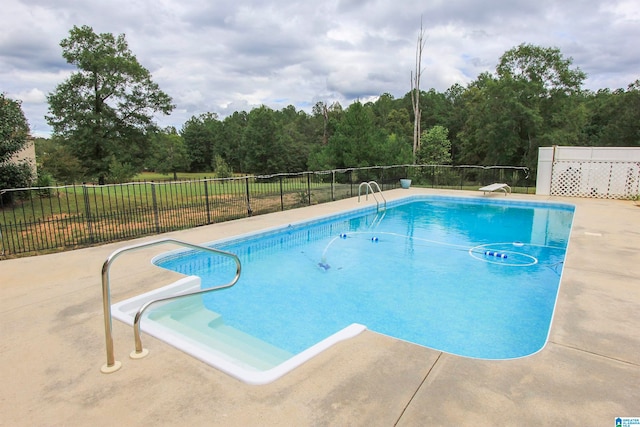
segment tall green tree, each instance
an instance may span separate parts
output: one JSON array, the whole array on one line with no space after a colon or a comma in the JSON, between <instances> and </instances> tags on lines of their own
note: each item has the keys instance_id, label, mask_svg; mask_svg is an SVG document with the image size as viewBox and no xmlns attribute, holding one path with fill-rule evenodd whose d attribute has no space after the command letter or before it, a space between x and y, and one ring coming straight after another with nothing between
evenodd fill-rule
<instances>
[{"instance_id":1,"label":"tall green tree","mask_svg":"<svg viewBox=\"0 0 640 427\"><path fill-rule=\"evenodd\" d=\"M278 145L283 151L284 168L282 172L300 172L306 170L310 151L319 143L316 138L316 135L312 128L308 126L311 117L301 110L296 110L294 106L290 105L275 113L275 119L277 123L276 132L277 133Z\"/></svg>"},{"instance_id":2,"label":"tall green tree","mask_svg":"<svg viewBox=\"0 0 640 427\"><path fill-rule=\"evenodd\" d=\"M213 166L216 178L228 178L233 176L233 172L222 156L218 154L215 156Z\"/></svg>"},{"instance_id":3,"label":"tall green tree","mask_svg":"<svg viewBox=\"0 0 640 427\"><path fill-rule=\"evenodd\" d=\"M334 134L329 140L326 159L330 161L328 167L361 167L372 166L383 161L384 143L386 138L383 131L375 126L375 115L373 111L358 101L356 101L347 108L337 126Z\"/></svg>"},{"instance_id":4,"label":"tall green tree","mask_svg":"<svg viewBox=\"0 0 640 427\"><path fill-rule=\"evenodd\" d=\"M420 148L417 154L417 159L419 164L425 164L446 165L451 163L451 143L448 137L449 130L439 124L422 133Z\"/></svg>"},{"instance_id":5,"label":"tall green tree","mask_svg":"<svg viewBox=\"0 0 640 427\"><path fill-rule=\"evenodd\" d=\"M385 122L386 126L386 130L389 135L394 134L401 138L412 138L413 129L409 111L405 108L394 108L389 112Z\"/></svg>"},{"instance_id":6,"label":"tall green tree","mask_svg":"<svg viewBox=\"0 0 640 427\"><path fill-rule=\"evenodd\" d=\"M148 166L157 172L165 174L173 174L173 179L177 181L177 173L185 171L188 169L190 161L186 146L182 136L178 134L175 128L169 127L162 131L157 132L152 135L151 140L152 148Z\"/></svg>"},{"instance_id":7,"label":"tall green tree","mask_svg":"<svg viewBox=\"0 0 640 427\"><path fill-rule=\"evenodd\" d=\"M472 83L463 97L467 111L464 125L459 134L462 142L461 160L466 163L492 165L501 164L524 165L534 168L537 162L537 153L539 145L569 144L573 145L579 143L587 117L581 104L581 86L586 74L571 67L572 60L564 58L558 49L541 47L523 44L506 52L500 59L495 76L485 73L480 75L476 82Z\"/></svg>"},{"instance_id":8,"label":"tall green tree","mask_svg":"<svg viewBox=\"0 0 640 427\"><path fill-rule=\"evenodd\" d=\"M529 83L533 87L532 91L541 96L549 96L559 92L571 95L579 93L586 74L578 68L572 68L573 59L564 57L558 48L542 47L529 44L522 44L509 50L502 55L496 68L498 78L508 78Z\"/></svg>"},{"instance_id":9,"label":"tall green tree","mask_svg":"<svg viewBox=\"0 0 640 427\"><path fill-rule=\"evenodd\" d=\"M208 112L190 118L182 127L181 134L187 149L190 160L190 170L193 172L203 172L211 170L212 165L215 157L217 143L221 136L222 124L218 119L217 114Z\"/></svg>"},{"instance_id":10,"label":"tall green tree","mask_svg":"<svg viewBox=\"0 0 640 427\"><path fill-rule=\"evenodd\" d=\"M244 131L247 125L248 115L244 110L239 112L235 112L223 120L222 125L221 136L218 142L218 147L217 152L226 162L232 171L243 172L243 159L241 147Z\"/></svg>"},{"instance_id":11,"label":"tall green tree","mask_svg":"<svg viewBox=\"0 0 640 427\"><path fill-rule=\"evenodd\" d=\"M540 117L540 127L534 131L521 129L520 140L523 158L520 164L525 164L535 169L538 147L542 145L576 145L582 143L582 130L587 118L582 102L582 85L587 75L577 67L572 67L573 59L565 57L558 48L536 46L529 44L522 44L503 53L496 68L496 72L501 82L510 85L519 105Z\"/></svg>"},{"instance_id":12,"label":"tall green tree","mask_svg":"<svg viewBox=\"0 0 640 427\"><path fill-rule=\"evenodd\" d=\"M374 113L374 122L377 127L382 129L386 129L389 115L394 108L396 103L392 94L386 93L381 94L376 101L368 104L372 109Z\"/></svg>"},{"instance_id":13,"label":"tall green tree","mask_svg":"<svg viewBox=\"0 0 640 427\"><path fill-rule=\"evenodd\" d=\"M392 133L386 137L383 143L380 158L375 162L379 165L387 165L396 164L400 165L412 163L413 159L412 146L410 138Z\"/></svg>"},{"instance_id":14,"label":"tall green tree","mask_svg":"<svg viewBox=\"0 0 640 427\"><path fill-rule=\"evenodd\" d=\"M316 132L320 137L319 139L322 145L327 145L330 138L335 131L335 127L340 120L343 113L343 109L339 102L335 102L330 105L323 101L320 101L315 104L312 109L312 120L316 127Z\"/></svg>"},{"instance_id":15,"label":"tall green tree","mask_svg":"<svg viewBox=\"0 0 640 427\"><path fill-rule=\"evenodd\" d=\"M244 164L243 170L253 173L260 174L278 173L286 170L286 165L287 155L283 141L278 135L276 116L275 112L271 109L263 105L250 111L248 114L247 125L244 131L241 150L243 154Z\"/></svg>"},{"instance_id":16,"label":"tall green tree","mask_svg":"<svg viewBox=\"0 0 640 427\"><path fill-rule=\"evenodd\" d=\"M312 121L315 125L316 132L320 141L322 145L326 145L328 141L329 137L328 131L328 108L326 102L318 101L312 108L311 113Z\"/></svg>"},{"instance_id":17,"label":"tall green tree","mask_svg":"<svg viewBox=\"0 0 640 427\"><path fill-rule=\"evenodd\" d=\"M465 96L466 90L461 84L454 84L445 91L445 96L448 107L448 112L446 116L445 126L449 131L449 138L451 141L451 159L453 164L460 164L459 160L461 148L461 144L459 136L463 128L468 114L465 108Z\"/></svg>"},{"instance_id":18,"label":"tall green tree","mask_svg":"<svg viewBox=\"0 0 640 427\"><path fill-rule=\"evenodd\" d=\"M466 106L468 113L464 127L460 134L462 142L462 154L460 159L462 163L488 165L520 164L523 155L520 134L530 135L536 131L535 126L530 126L530 122L538 123L536 112L519 103L517 95L509 83L497 79L486 72L468 89L466 96Z\"/></svg>"},{"instance_id":19,"label":"tall green tree","mask_svg":"<svg viewBox=\"0 0 640 427\"><path fill-rule=\"evenodd\" d=\"M29 126L22 110L20 102L6 97L3 93L0 93L0 189L28 187L33 178L32 166L27 160L19 161L13 160L14 156L26 147L28 143L29 130Z\"/></svg>"},{"instance_id":20,"label":"tall green tree","mask_svg":"<svg viewBox=\"0 0 640 427\"><path fill-rule=\"evenodd\" d=\"M445 93L438 92L433 88L426 92L421 92L421 103L422 107L421 124L421 129L429 129L437 125L443 125L446 123L448 115L450 114L451 105L448 101ZM422 135L425 132L422 132L420 137L422 140Z\"/></svg>"},{"instance_id":21,"label":"tall green tree","mask_svg":"<svg viewBox=\"0 0 640 427\"><path fill-rule=\"evenodd\" d=\"M618 89L612 92L607 88L588 95L586 103L588 107L589 118L585 133L589 145L598 146L640 146L640 79L629 85L626 90Z\"/></svg>"},{"instance_id":22,"label":"tall green tree","mask_svg":"<svg viewBox=\"0 0 640 427\"><path fill-rule=\"evenodd\" d=\"M82 164L80 160L72 154L67 146L61 143L56 137L51 138L39 138L35 139L36 157L38 164L38 171L49 175L57 182L63 184L72 184L77 182L81 182L87 173L86 169Z\"/></svg>"},{"instance_id":23,"label":"tall green tree","mask_svg":"<svg viewBox=\"0 0 640 427\"><path fill-rule=\"evenodd\" d=\"M114 167L121 169L126 165L136 168L141 167L148 149L149 131L155 127L153 117L155 113L169 114L174 107L169 96L152 80L150 72L140 64L130 50L123 34L116 37L109 33L96 34L90 26L73 26L68 37L61 41L63 56L69 64L76 66L78 70L48 95L49 113L46 118L53 130L55 136L60 137L93 176L102 184L109 178Z\"/></svg>"}]
</instances>

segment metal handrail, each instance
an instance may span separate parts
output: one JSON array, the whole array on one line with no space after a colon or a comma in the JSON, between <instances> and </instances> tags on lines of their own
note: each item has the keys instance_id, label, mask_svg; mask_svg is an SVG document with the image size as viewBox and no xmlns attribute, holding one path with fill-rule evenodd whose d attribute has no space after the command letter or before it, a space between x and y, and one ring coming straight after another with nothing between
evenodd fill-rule
<instances>
[{"instance_id":1,"label":"metal handrail","mask_svg":"<svg viewBox=\"0 0 640 427\"><path fill-rule=\"evenodd\" d=\"M384 203L384 208L386 211L386 204L387 202L385 197L384 196L380 187L376 181L370 181L369 183L370 187L371 185L375 186L377 190L382 198ZM375 193L373 193L374 195L375 197ZM372 190L373 192L373 187Z\"/></svg>"},{"instance_id":2,"label":"metal handrail","mask_svg":"<svg viewBox=\"0 0 640 427\"><path fill-rule=\"evenodd\" d=\"M360 202L361 192L362 187L365 186L366 190L366 196L368 201L369 189L376 202L376 207L379 211L379 202L375 194L375 192L372 186L374 184L377 189L384 202L384 209L386 209L386 200L377 182L375 181L370 181L368 182L363 182L359 185L358 192L358 202Z\"/></svg>"},{"instance_id":3,"label":"metal handrail","mask_svg":"<svg viewBox=\"0 0 640 427\"><path fill-rule=\"evenodd\" d=\"M102 287L107 363L100 369L104 373L109 373L117 371L121 366L121 362L115 360L112 330L112 323L110 285L110 279L109 275L110 267L114 260L120 255L126 252L167 243L172 243L193 249L206 251L232 258L236 264L236 274L234 278L230 283L223 285L165 297L150 301L141 306L134 319L134 333L136 345L136 351L131 353L131 358L137 358L144 357L147 353L142 347L140 336L139 325L142 314L149 306L157 302L203 293L230 287L234 285L239 279L241 272L241 266L239 258L235 254L204 246L190 243L171 238L165 238L158 240L137 244L118 249L111 254L104 263L102 269Z\"/></svg>"}]
</instances>

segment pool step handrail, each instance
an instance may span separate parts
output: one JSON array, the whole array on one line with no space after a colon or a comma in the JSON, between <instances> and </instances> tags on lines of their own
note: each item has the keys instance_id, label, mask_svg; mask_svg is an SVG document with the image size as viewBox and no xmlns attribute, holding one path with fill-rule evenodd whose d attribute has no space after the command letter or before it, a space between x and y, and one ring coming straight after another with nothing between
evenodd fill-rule
<instances>
[{"instance_id":1,"label":"pool step handrail","mask_svg":"<svg viewBox=\"0 0 640 427\"><path fill-rule=\"evenodd\" d=\"M384 218L386 214L386 210L384 210L381 215L379 211L378 211L372 222L369 227L371 229L375 228L381 223Z\"/></svg>"},{"instance_id":2,"label":"pool step handrail","mask_svg":"<svg viewBox=\"0 0 640 427\"><path fill-rule=\"evenodd\" d=\"M121 248L111 253L102 266L102 287L107 363L101 367L101 372L106 373L111 373L119 370L121 366L121 362L115 360L112 329L111 296L110 289L110 279L109 275L110 267L117 257L124 253L148 247L171 243L196 250L200 250L213 253L231 258L236 262L236 273L234 279L229 283L222 285L193 291L156 299L148 302L141 306L135 316L134 321L134 327L135 349L129 356L134 359L145 357L148 353L148 350L143 349L140 336L140 322L143 312L151 305L157 302L228 288L236 284L240 277L241 271L241 264L239 258L235 254L206 246L190 243L171 238L161 239L129 246Z\"/></svg>"},{"instance_id":3,"label":"pool step handrail","mask_svg":"<svg viewBox=\"0 0 640 427\"><path fill-rule=\"evenodd\" d=\"M366 191L366 200L368 200L369 191L372 195L376 203L377 210L379 211L380 207L380 204L374 190L374 187L380 195L384 203L383 206L386 211L386 200L377 182L375 181L371 181L367 182L363 182L359 185L358 192L358 202L360 202L362 188L365 187Z\"/></svg>"}]
</instances>

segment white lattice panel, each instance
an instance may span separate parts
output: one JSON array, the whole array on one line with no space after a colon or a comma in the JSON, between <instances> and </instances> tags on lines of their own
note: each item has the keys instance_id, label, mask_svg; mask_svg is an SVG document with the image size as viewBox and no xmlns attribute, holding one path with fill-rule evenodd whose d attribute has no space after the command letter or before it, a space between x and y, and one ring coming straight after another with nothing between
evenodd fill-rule
<instances>
[{"instance_id":1,"label":"white lattice panel","mask_svg":"<svg viewBox=\"0 0 640 427\"><path fill-rule=\"evenodd\" d=\"M619 199L628 199L640 194L640 162L579 161L555 161L553 164L551 184L551 195L596 198Z\"/></svg>"}]
</instances>

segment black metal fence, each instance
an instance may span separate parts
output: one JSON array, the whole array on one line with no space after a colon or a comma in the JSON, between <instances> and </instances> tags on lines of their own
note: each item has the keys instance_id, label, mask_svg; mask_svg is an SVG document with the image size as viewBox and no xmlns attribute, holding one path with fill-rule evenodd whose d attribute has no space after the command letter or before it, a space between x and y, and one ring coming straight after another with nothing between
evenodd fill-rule
<instances>
[{"instance_id":1,"label":"black metal fence","mask_svg":"<svg viewBox=\"0 0 640 427\"><path fill-rule=\"evenodd\" d=\"M299 173L169 182L141 182L112 185L79 185L0 190L0 255L5 256L30 255L59 251L188 228L266 213L333 201L356 196L360 182L375 180L383 191L398 187L400 178L410 178L415 186L458 189L474 189L493 182L506 182L516 191L528 192L530 185L528 169L523 167L501 167L420 165L397 165L380 167L357 168Z\"/></svg>"}]
</instances>

